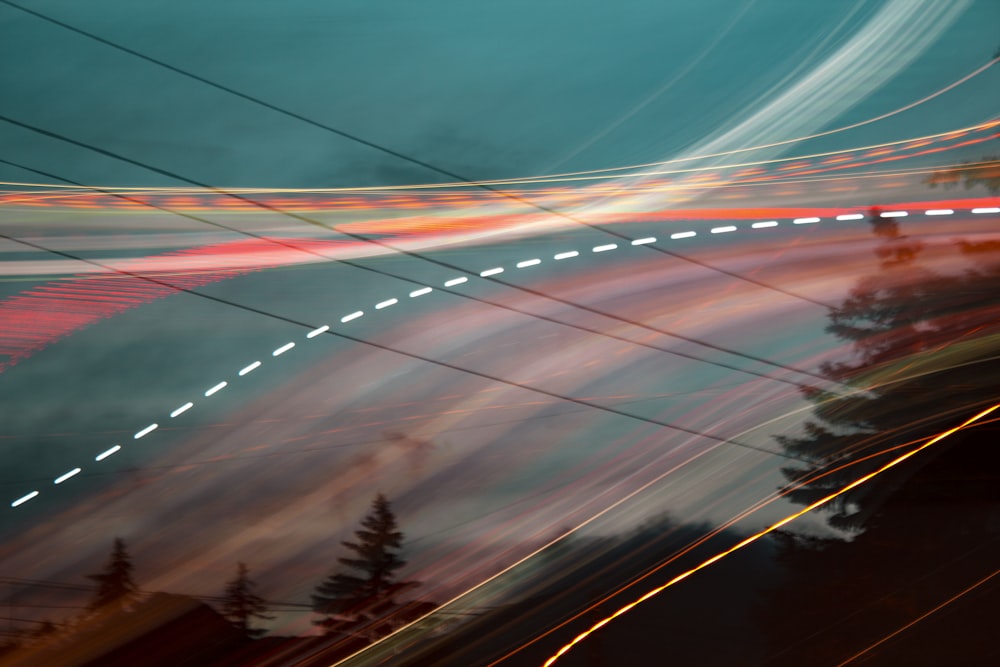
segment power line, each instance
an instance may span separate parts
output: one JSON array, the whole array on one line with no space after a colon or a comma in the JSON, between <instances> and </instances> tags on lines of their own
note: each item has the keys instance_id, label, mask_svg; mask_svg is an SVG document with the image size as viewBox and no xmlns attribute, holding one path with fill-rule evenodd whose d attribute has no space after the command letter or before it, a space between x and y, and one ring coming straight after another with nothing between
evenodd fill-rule
<instances>
[{"instance_id":1,"label":"power line","mask_svg":"<svg viewBox=\"0 0 1000 667\"><path fill-rule=\"evenodd\" d=\"M475 186L536 209L624 240L633 240L624 234L580 219L567 213L536 202L521 195L500 189L366 139L357 135L316 120L196 74L51 17L39 11L28 9L9 0L0 0L4 4L114 49L135 57L277 113L334 134L348 140L455 180ZM825 308L831 308L830 304L799 294L784 289L650 244L650 248L661 253L715 272ZM217 193L224 191L213 188ZM498 280L502 284L508 284Z\"/></svg>"},{"instance_id":2,"label":"power line","mask_svg":"<svg viewBox=\"0 0 1000 667\"><path fill-rule=\"evenodd\" d=\"M386 437L373 440L357 440L328 445L297 448L293 451L278 451L263 453L233 455L224 459L210 459L190 461L175 464L147 465L128 469L129 472L182 470L194 466L223 465L268 458L308 455L331 450L354 448L370 445L385 444ZM445 429L436 433L441 435L513 424L523 424L531 421L557 418L580 414L587 412L587 408L571 408L562 412L525 417ZM0 486L22 486L29 483L43 483L51 480L51 476L42 476L35 478L25 478L15 481L8 480L0 481ZM624 405L657 400L678 395L701 393L700 391L650 396L645 398L619 402L618 405ZM119 473L113 471L85 472L79 474L78 478L95 478ZM547 490L557 490L561 485ZM209 429L219 424L208 425ZM418 435L412 435L413 438L422 438ZM449 528L437 532L448 532ZM165 427L165 431L172 430Z\"/></svg>"},{"instance_id":3,"label":"power line","mask_svg":"<svg viewBox=\"0 0 1000 667\"><path fill-rule=\"evenodd\" d=\"M489 277L484 278L474 272L452 264L357 234L334 229L338 232L365 243L373 243L416 259L496 283L525 293L627 324L631 326L773 367L807 376L828 383L830 379L822 375L721 346L675 332L653 327L641 322L577 303L536 290ZM800 387L799 383L744 369L721 362L708 360L689 354L586 327L467 294L439 288L442 291L534 318L592 333L688 359ZM236 194L223 191L187 178L77 140L0 115L0 119L32 131L94 151L105 155L200 187L204 187L259 207L301 220L328 231L328 227L307 217L281 210L269 205ZM330 261L330 257L319 252L243 230L187 213L182 213L129 196L94 187L96 191L177 215L212 226L315 256ZM423 283L353 261L340 259L336 261L349 266L419 285ZM73 180L0 158L1 163L74 184L80 184Z\"/></svg>"},{"instance_id":4,"label":"power line","mask_svg":"<svg viewBox=\"0 0 1000 667\"><path fill-rule=\"evenodd\" d=\"M621 410L508 379L454 364L340 332L329 329L323 335L329 335L388 352L494 382L627 418L719 442L806 463L803 459L792 455L710 434L657 419L632 414ZM314 331L315 326L290 317L269 312L259 308L195 291L189 288L179 287L159 279L108 266L93 260L74 255L65 251L48 248L33 242L15 238L1 233L0 238L79 261L88 263L123 275L127 275L235 308Z\"/></svg>"}]
</instances>

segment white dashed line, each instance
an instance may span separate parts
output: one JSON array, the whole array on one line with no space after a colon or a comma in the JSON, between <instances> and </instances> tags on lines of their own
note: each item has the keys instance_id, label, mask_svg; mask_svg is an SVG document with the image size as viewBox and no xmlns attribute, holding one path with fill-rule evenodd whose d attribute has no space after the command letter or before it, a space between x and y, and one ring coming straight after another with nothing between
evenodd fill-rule
<instances>
[{"instance_id":1,"label":"white dashed line","mask_svg":"<svg viewBox=\"0 0 1000 667\"><path fill-rule=\"evenodd\" d=\"M191 402L187 402L187 403L179 407L170 413L170 417L174 418L182 414L195 405Z\"/></svg>"},{"instance_id":2,"label":"white dashed line","mask_svg":"<svg viewBox=\"0 0 1000 667\"><path fill-rule=\"evenodd\" d=\"M11 507L17 507L25 503L39 495L39 493L37 490L29 493L16 500L11 503Z\"/></svg>"},{"instance_id":3,"label":"white dashed line","mask_svg":"<svg viewBox=\"0 0 1000 667\"><path fill-rule=\"evenodd\" d=\"M205 392L203 396L209 397L220 391L227 386L228 386L228 382L222 381L212 387Z\"/></svg>"},{"instance_id":4,"label":"white dashed line","mask_svg":"<svg viewBox=\"0 0 1000 667\"><path fill-rule=\"evenodd\" d=\"M272 352L272 356L276 357L290 350L295 347L295 342L289 342L276 349Z\"/></svg>"},{"instance_id":5,"label":"white dashed line","mask_svg":"<svg viewBox=\"0 0 1000 667\"><path fill-rule=\"evenodd\" d=\"M242 377L252 372L261 366L263 362L255 361L239 371L238 375Z\"/></svg>"},{"instance_id":6,"label":"white dashed line","mask_svg":"<svg viewBox=\"0 0 1000 667\"><path fill-rule=\"evenodd\" d=\"M65 473L54 480L54 484L60 484L65 481L73 477L81 472L83 470L78 467L74 469Z\"/></svg>"},{"instance_id":7,"label":"white dashed line","mask_svg":"<svg viewBox=\"0 0 1000 667\"><path fill-rule=\"evenodd\" d=\"M306 337L310 339L320 335L330 330L329 325L324 325L309 332Z\"/></svg>"},{"instance_id":8,"label":"white dashed line","mask_svg":"<svg viewBox=\"0 0 1000 667\"><path fill-rule=\"evenodd\" d=\"M94 460L100 462L122 450L122 445L115 445L97 455ZM79 474L83 470L77 467L56 478L53 484L60 484ZM40 492L36 490L24 495L11 503L11 507L17 507L38 496ZM837 221L862 220L867 216L861 213L846 213L835 216ZM954 209L930 209L923 212L926 216L944 216L955 214ZM134 434L133 438L137 440L157 429L158 423L152 423ZM1000 213L1000 207L980 207L971 209L972 214L985 214ZM169 414L173 419L191 409L195 404L189 401ZM737 231L735 224L711 228L711 234L719 234ZM670 239L675 240L696 237L697 231L684 231L671 234ZM574 250L555 254L552 259L563 260L580 256L580 252ZM423 287L409 292L410 299L432 293L433 287ZM779 222L774 220L751 223L753 229L777 227ZM792 219L796 225L817 223L822 220L818 216ZM239 371L239 376L245 376L261 366L262 361L255 361ZM882 218L906 217L910 213L906 211L889 211L878 214ZM630 245L639 246L654 243L658 240L651 236L632 240ZM591 251L598 253L618 249L617 243L594 246ZM542 259L534 258L516 263L518 269L539 265ZM311 339L330 330L330 325L323 325L309 332L306 337ZM209 397L228 386L228 382L223 381L208 389L204 395ZM375 309L380 310L399 303L399 299L393 298L375 304ZM272 351L272 355L276 357L293 348L296 343L290 342ZM468 277L463 276L446 281L443 286L450 287L468 282ZM364 311L356 311L341 318L343 324L364 316ZM482 278L505 272L501 266L479 272Z\"/></svg>"},{"instance_id":9,"label":"white dashed line","mask_svg":"<svg viewBox=\"0 0 1000 667\"><path fill-rule=\"evenodd\" d=\"M102 461L112 455L116 453L122 449L121 445L116 445L112 447L99 454L95 457L95 461Z\"/></svg>"}]
</instances>

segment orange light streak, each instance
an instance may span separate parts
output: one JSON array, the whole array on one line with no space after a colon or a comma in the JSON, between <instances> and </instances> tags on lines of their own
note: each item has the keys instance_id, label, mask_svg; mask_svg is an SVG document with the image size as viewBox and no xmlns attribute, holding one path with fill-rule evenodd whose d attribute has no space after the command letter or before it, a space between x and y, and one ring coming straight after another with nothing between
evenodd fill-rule
<instances>
[{"instance_id":1,"label":"orange light streak","mask_svg":"<svg viewBox=\"0 0 1000 667\"><path fill-rule=\"evenodd\" d=\"M922 445L901 455L872 472L861 477L840 490L817 501L769 526L675 577L664 584L647 592L642 596L595 624L562 647L544 663L542 667L549 667L575 646L602 627L670 587L712 564L754 542L800 517L826 504L853 489L866 483L872 479L907 460L918 453L981 419L999 408L1000 403L996 403L957 426L947 430L932 438Z\"/></svg>"},{"instance_id":2,"label":"orange light streak","mask_svg":"<svg viewBox=\"0 0 1000 667\"><path fill-rule=\"evenodd\" d=\"M982 585L986 583L1000 573L1000 569L998 569L976 582L913 620L842 662L838 663L837 667L842 667L854 661L860 657L868 653L880 645L898 635Z\"/></svg>"}]
</instances>

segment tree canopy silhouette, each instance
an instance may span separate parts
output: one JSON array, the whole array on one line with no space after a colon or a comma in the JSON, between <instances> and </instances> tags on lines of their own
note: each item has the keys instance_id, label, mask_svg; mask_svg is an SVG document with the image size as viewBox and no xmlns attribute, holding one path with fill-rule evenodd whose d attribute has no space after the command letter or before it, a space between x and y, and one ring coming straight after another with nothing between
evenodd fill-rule
<instances>
[{"instance_id":1,"label":"tree canopy silhouette","mask_svg":"<svg viewBox=\"0 0 1000 667\"><path fill-rule=\"evenodd\" d=\"M98 583L93 598L89 606L91 610L110 608L123 608L137 597L138 589L133 579L133 564L123 539L116 538L113 544L112 551L102 572L86 577Z\"/></svg>"},{"instance_id":2,"label":"tree canopy silhouette","mask_svg":"<svg viewBox=\"0 0 1000 667\"><path fill-rule=\"evenodd\" d=\"M920 440L952 426L990 404L1000 387L1000 243L958 241L952 248L934 248L937 260L949 251L963 260L964 272L940 272L924 265L925 245L902 234L896 220L881 218L876 208L869 221L881 242L875 251L881 265L878 272L861 280L843 303L829 311L827 331L852 344L853 360L823 365L822 373L855 391L838 395L814 389L804 391L814 405L813 416L804 426L804 435L776 437L786 451L809 464L784 469L790 498L805 505L837 490ZM858 530L890 489L883 484L868 484L841 496L828 506L832 526Z\"/></svg>"},{"instance_id":3,"label":"tree canopy silhouette","mask_svg":"<svg viewBox=\"0 0 1000 667\"><path fill-rule=\"evenodd\" d=\"M415 586L416 582L401 582L396 579L396 572L407 564L400 556L403 534L398 529L395 516L386 497L380 493L373 501L371 511L361 522L361 528L355 532L356 541L343 541L342 545L352 552L354 556L337 558L339 563L354 573L335 572L317 586L312 596L313 610L324 617L315 623L330 630L339 622L334 616L355 620L371 620L395 606L394 596L404 589Z\"/></svg>"},{"instance_id":4,"label":"tree canopy silhouette","mask_svg":"<svg viewBox=\"0 0 1000 667\"><path fill-rule=\"evenodd\" d=\"M265 629L251 627L254 620L270 620L274 618L267 614L268 607L265 600L254 592L255 585L249 576L249 570L244 562L238 563L236 576L226 584L222 606L224 616L239 630L248 637L257 638L266 633Z\"/></svg>"},{"instance_id":5,"label":"tree canopy silhouette","mask_svg":"<svg viewBox=\"0 0 1000 667\"><path fill-rule=\"evenodd\" d=\"M940 184L946 189L950 189L962 183L967 190L980 185L992 194L1000 193L1000 156L985 156L982 160L974 162L967 162L957 167L936 171L928 177L926 182L933 188Z\"/></svg>"}]
</instances>

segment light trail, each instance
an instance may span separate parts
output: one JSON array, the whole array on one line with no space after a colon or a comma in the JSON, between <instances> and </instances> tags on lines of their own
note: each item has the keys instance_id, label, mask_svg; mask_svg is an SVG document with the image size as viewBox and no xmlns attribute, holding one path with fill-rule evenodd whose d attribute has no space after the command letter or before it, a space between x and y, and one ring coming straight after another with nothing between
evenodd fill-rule
<instances>
[{"instance_id":1,"label":"light trail","mask_svg":"<svg viewBox=\"0 0 1000 667\"><path fill-rule=\"evenodd\" d=\"M595 624L562 647L544 663L542 667L549 667L570 650L589 636L612 621L665 590L688 577L780 528L874 478L960 430L978 421L999 408L1000 403L996 403L958 425L935 436L922 445L899 456L870 473L859 478L838 491L818 500L762 530L748 537L726 550L704 561L698 565L676 576L663 585L653 589Z\"/></svg>"},{"instance_id":2,"label":"light trail","mask_svg":"<svg viewBox=\"0 0 1000 667\"><path fill-rule=\"evenodd\" d=\"M984 584L1000 574L1000 568L964 589L955 595L932 608L912 621L906 624L843 661L838 663L837 667L842 667L855 661L881 645L909 629Z\"/></svg>"},{"instance_id":3,"label":"light trail","mask_svg":"<svg viewBox=\"0 0 1000 667\"><path fill-rule=\"evenodd\" d=\"M224 381L218 383L205 392L206 397L210 396L228 386L228 382ZM306 337L311 338L331 330L327 324L309 331ZM272 356L277 357L295 346L295 342L290 342L283 345L272 352ZM356 311L341 318L342 324L364 316L364 311ZM139 439L157 428L158 424L152 424L134 435L134 439ZM244 368L239 372L239 376L243 376L259 367L261 363L257 361ZM541 260L533 259L520 262L516 265L518 269L529 267L538 264ZM555 259L565 259L579 256L579 252L574 251L555 254ZM464 276L446 281L445 286L451 286L467 282L468 278ZM618 248L616 244L593 247L593 252L597 253ZM389 299L378 303L375 307L379 309L398 303L398 299ZM820 222L820 217L794 219L795 224ZM671 238L686 238L696 235L695 231L673 234ZM410 293L411 297L419 296L430 292L431 288L427 287ZM191 403L176 410L170 414L171 418L175 417L190 408ZM643 243L633 243L633 245L643 245L656 239L652 237L645 239L638 239ZM753 228L771 226L772 221L752 225ZM95 460L100 461L114 452L109 450ZM907 211L895 211L889 215L906 215ZM727 231L734 231L736 227L732 226L723 229ZM723 228L714 228L712 233L719 233L714 230ZM994 211L990 208L979 210ZM482 273L490 273L494 269Z\"/></svg>"},{"instance_id":4,"label":"light trail","mask_svg":"<svg viewBox=\"0 0 1000 667\"><path fill-rule=\"evenodd\" d=\"M1000 62L1000 58L995 58L948 85L929 95L885 114L839 128L786 140L737 149L668 160L605 169L577 171L501 180L459 181L448 183L434 183L399 186L374 186L359 188L334 188L314 189L292 188L226 188L230 191L244 193L343 193L470 187L486 185L501 185L538 182L537 179L586 175L640 169L687 162L750 152L792 144L835 134L865 126L894 116L921 105L942 95L974 78ZM193 190L189 188L167 186L155 188L115 186L107 188L124 192L161 192L175 194L189 194ZM55 184L5 181L0 181L0 185L23 187L77 189L90 189L94 186L59 186ZM958 131L971 131L981 126L972 126L935 136L942 136Z\"/></svg>"},{"instance_id":5,"label":"light trail","mask_svg":"<svg viewBox=\"0 0 1000 667\"><path fill-rule=\"evenodd\" d=\"M757 510L786 495L789 491L804 487L832 474L886 454L920 442L923 438L903 443L857 459L801 480L798 484L759 500L729 520L675 554L668 560L611 595L529 641L502 657L490 663L487 667L493 667L602 604L616 594L642 581L733 525ZM662 473L655 478L603 510L548 542L518 561L439 606L438 610L444 609L495 580L582 528L641 493L688 463L706 454L712 450L705 450L689 460ZM419 620L401 628L371 645L335 663L335 667L399 634ZM971 423L970 419L957 428L962 428ZM992 423L999 420L987 420L981 424Z\"/></svg>"},{"instance_id":6,"label":"light trail","mask_svg":"<svg viewBox=\"0 0 1000 667\"><path fill-rule=\"evenodd\" d=\"M554 183L613 181L652 176L702 175L706 177L725 170L754 168L828 157L822 164L836 164L816 171L838 170L895 159L939 152L942 148L920 151L909 156L904 155L864 162L851 162L856 153L878 158L889 153L881 150L893 147L916 148L929 144L934 140L949 141L973 132L989 130L1000 125L1000 121L992 120L974 125L935 134L912 137L891 142L846 148L825 152L711 166L631 172L622 174L554 177L535 177L531 180L514 181L510 180L473 183L428 184L385 187L358 188L353 190L323 189L299 189L290 191L286 194L376 194L402 190L423 191L473 187L483 184L491 188L507 185L515 186ZM0 182L10 186L52 188L53 192L29 193L0 197L0 203L64 197L66 189L98 190L90 196L126 192L161 194L156 187L135 188L89 185L67 185ZM495 198L498 203L512 198L519 203L534 207L536 203L521 198L534 195L570 195L576 197L589 193L595 196L609 193L596 185L583 190L558 190L554 191L533 189L503 191L494 189L458 196L459 201L470 206L480 204L473 196ZM241 198L251 194L273 194L280 191L271 188L219 187L187 186L179 195L190 197L197 195L216 196L221 194ZM686 183L681 189L726 187L726 181L715 182ZM657 190L645 183L621 189L622 195ZM961 142L951 148L994 140L999 135L993 134L976 140ZM432 195L443 198L441 204L454 206L454 195ZM658 165L666 166L674 162L667 162L616 169L635 169ZM373 207L361 199L357 208L368 209ZM163 194L177 195L177 188L171 188ZM254 207L248 204L243 209L251 211ZM287 205L286 200L274 204ZM233 210L242 210L237 204ZM812 166L807 163L798 167Z\"/></svg>"},{"instance_id":7,"label":"light trail","mask_svg":"<svg viewBox=\"0 0 1000 667\"><path fill-rule=\"evenodd\" d=\"M752 504L718 525L707 533L675 552L668 558L621 587L547 630L490 663L485 667L494 667L588 613L596 609L614 597L639 584L716 536L737 525L737 523L763 508L795 491L806 487L834 474L919 443L924 438L918 438L862 456L810 476L756 501ZM980 422L976 425L984 425L994 423L1000 420L992 419Z\"/></svg>"}]
</instances>

